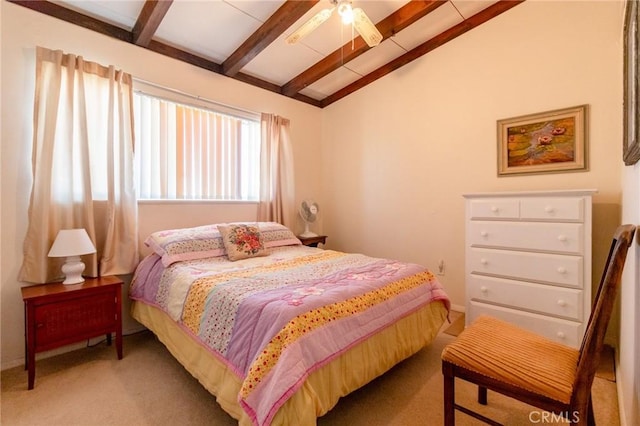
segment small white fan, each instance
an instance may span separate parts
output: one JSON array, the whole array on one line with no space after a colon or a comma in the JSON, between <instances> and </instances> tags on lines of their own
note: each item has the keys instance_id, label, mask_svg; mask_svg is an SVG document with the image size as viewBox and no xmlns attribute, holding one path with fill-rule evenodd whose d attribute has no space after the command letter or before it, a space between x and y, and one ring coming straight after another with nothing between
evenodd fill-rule
<instances>
[{"instance_id":1,"label":"small white fan","mask_svg":"<svg viewBox=\"0 0 640 426\"><path fill-rule=\"evenodd\" d=\"M314 237L318 235L310 231L309 226L312 223L316 221L319 211L319 207L317 203L311 200L304 200L301 204L299 210L300 215L305 223L305 230L300 236L305 238Z\"/></svg>"}]
</instances>

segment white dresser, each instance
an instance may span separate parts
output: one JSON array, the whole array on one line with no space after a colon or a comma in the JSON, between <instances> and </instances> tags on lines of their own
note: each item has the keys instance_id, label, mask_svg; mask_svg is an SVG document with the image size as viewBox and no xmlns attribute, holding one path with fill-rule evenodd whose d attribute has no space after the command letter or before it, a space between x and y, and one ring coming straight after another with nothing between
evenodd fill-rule
<instances>
[{"instance_id":1,"label":"white dresser","mask_svg":"<svg viewBox=\"0 0 640 426\"><path fill-rule=\"evenodd\" d=\"M466 323L470 323L481 314L488 314L513 323L573 347L579 347L591 309L591 270L592 196L596 190L565 190L561 191L548 191L464 194L466 205Z\"/></svg>"}]
</instances>

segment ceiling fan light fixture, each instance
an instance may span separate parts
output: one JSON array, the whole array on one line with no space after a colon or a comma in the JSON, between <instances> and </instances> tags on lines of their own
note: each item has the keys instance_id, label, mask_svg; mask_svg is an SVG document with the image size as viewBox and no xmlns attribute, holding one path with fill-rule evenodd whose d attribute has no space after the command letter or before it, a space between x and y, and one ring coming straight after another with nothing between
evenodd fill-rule
<instances>
[{"instance_id":1,"label":"ceiling fan light fixture","mask_svg":"<svg viewBox=\"0 0 640 426\"><path fill-rule=\"evenodd\" d=\"M338 5L338 12L341 18L343 24L349 24L353 23L354 16L352 7L350 1L346 0L342 0Z\"/></svg>"}]
</instances>

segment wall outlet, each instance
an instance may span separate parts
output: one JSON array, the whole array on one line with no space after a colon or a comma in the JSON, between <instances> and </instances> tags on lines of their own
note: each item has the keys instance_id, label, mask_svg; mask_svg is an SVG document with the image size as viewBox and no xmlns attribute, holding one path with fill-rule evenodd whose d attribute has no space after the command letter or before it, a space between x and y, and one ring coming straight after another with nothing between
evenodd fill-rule
<instances>
[{"instance_id":1,"label":"wall outlet","mask_svg":"<svg viewBox=\"0 0 640 426\"><path fill-rule=\"evenodd\" d=\"M445 263L443 259L441 259L438 261L437 270L437 275L444 276L445 274Z\"/></svg>"}]
</instances>

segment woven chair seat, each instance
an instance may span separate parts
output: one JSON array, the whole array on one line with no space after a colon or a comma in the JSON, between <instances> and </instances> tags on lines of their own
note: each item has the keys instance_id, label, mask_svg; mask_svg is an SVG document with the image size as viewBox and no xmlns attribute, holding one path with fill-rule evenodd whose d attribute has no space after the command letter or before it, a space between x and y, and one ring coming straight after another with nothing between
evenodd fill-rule
<instances>
[{"instance_id":1,"label":"woven chair seat","mask_svg":"<svg viewBox=\"0 0 640 426\"><path fill-rule=\"evenodd\" d=\"M579 351L492 317L480 316L474 321L473 326L464 330L455 341L444 349L442 359L457 366L556 400L568 404L571 398L579 355Z\"/></svg>"}]
</instances>

